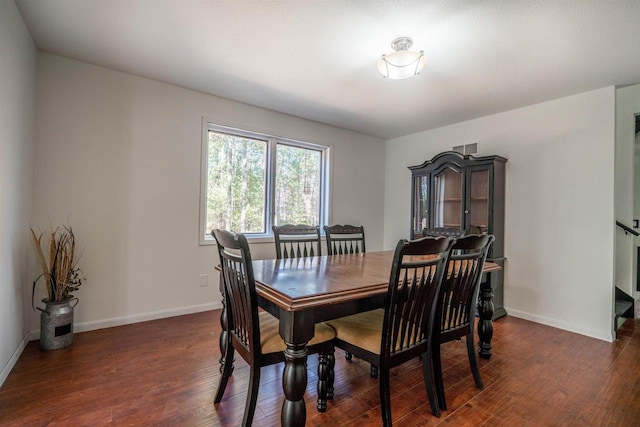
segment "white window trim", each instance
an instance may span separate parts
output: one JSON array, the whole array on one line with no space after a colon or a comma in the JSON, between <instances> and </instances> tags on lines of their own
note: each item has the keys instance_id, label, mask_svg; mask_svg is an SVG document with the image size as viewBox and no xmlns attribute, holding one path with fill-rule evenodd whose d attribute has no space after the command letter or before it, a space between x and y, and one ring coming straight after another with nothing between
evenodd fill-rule
<instances>
[{"instance_id":1,"label":"white window trim","mask_svg":"<svg viewBox=\"0 0 640 427\"><path fill-rule=\"evenodd\" d=\"M275 211L272 202L275 198L275 180L274 173L276 166L276 150L277 144L281 144L316 150L322 152L321 177L320 212L320 223L321 233L323 233L323 225L328 224L329 215L330 185L330 158L331 148L328 146L286 138L234 127L217 124L203 117L202 123L201 166L200 199L199 245L215 245L215 240L211 235L211 230L206 230L206 191L208 187L208 134L210 130L259 139L264 139L268 141L267 156L267 175L266 216L265 223L266 233L258 233L246 234L247 239L252 242L274 242L272 227Z\"/></svg>"}]
</instances>

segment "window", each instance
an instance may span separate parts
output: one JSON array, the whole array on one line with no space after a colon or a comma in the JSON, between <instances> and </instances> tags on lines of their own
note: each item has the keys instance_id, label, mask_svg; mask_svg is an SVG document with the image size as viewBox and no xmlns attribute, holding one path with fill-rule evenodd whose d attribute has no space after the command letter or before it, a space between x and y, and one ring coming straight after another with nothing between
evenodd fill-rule
<instances>
[{"instance_id":1,"label":"window","mask_svg":"<svg viewBox=\"0 0 640 427\"><path fill-rule=\"evenodd\" d=\"M202 243L213 240L210 233L213 228L220 228L244 233L251 237L267 237L272 235L271 225L296 224L326 225L327 215L327 193L328 147L206 123L203 142L202 182L200 231Z\"/></svg>"}]
</instances>

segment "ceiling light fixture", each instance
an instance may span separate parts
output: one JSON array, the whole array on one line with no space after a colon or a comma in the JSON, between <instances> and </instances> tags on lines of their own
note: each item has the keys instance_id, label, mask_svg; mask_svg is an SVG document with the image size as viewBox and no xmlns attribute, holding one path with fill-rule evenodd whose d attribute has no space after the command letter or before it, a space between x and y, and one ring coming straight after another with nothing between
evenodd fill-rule
<instances>
[{"instance_id":1,"label":"ceiling light fixture","mask_svg":"<svg viewBox=\"0 0 640 427\"><path fill-rule=\"evenodd\" d=\"M377 64L378 71L386 78L395 79L405 79L419 74L426 63L423 51L418 52L409 50L413 43L412 39L408 37L400 37L392 40L391 47L396 51L388 55L383 54Z\"/></svg>"}]
</instances>

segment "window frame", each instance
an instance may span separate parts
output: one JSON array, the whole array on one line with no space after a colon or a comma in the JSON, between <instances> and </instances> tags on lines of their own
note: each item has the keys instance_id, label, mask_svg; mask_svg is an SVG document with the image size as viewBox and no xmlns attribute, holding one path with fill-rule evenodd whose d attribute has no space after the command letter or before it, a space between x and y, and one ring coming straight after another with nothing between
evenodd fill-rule
<instances>
[{"instance_id":1,"label":"window frame","mask_svg":"<svg viewBox=\"0 0 640 427\"><path fill-rule=\"evenodd\" d=\"M232 126L222 125L203 118L201 153L201 166L199 234L199 245L215 245L215 239L210 235L211 230L206 230L207 215L208 163L208 147L209 131L219 132L235 136L267 141L265 212L265 233L246 233L247 240L257 242L274 240L272 228L275 218L275 209L274 205L276 177L276 153L278 144L299 148L319 151L321 155L320 163L320 195L319 226L323 234L323 226L328 224L329 212L330 172L330 159L331 147L315 143L277 136L267 133L244 129Z\"/></svg>"}]
</instances>

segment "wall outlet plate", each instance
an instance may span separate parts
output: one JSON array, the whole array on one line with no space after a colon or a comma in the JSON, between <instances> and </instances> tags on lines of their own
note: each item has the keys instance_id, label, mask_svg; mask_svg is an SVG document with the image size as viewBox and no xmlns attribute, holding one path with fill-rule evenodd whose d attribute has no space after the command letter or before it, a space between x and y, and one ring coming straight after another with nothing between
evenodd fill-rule
<instances>
[{"instance_id":1,"label":"wall outlet plate","mask_svg":"<svg viewBox=\"0 0 640 427\"><path fill-rule=\"evenodd\" d=\"M207 287L208 285L208 274L200 274L199 279L199 287Z\"/></svg>"}]
</instances>

